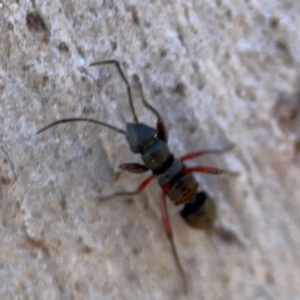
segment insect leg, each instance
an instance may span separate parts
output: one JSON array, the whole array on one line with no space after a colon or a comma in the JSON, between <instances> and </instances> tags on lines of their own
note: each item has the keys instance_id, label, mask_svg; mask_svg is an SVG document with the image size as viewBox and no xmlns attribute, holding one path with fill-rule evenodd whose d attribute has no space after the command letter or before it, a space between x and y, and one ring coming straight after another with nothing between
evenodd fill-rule
<instances>
[{"instance_id":1,"label":"insect leg","mask_svg":"<svg viewBox=\"0 0 300 300\"><path fill-rule=\"evenodd\" d=\"M100 201L105 200L107 200L115 197L122 196L133 196L141 193L151 181L156 176L152 175L148 177L138 186L137 190L129 192L119 192L103 197L98 198Z\"/></svg>"},{"instance_id":2,"label":"insect leg","mask_svg":"<svg viewBox=\"0 0 300 300\"><path fill-rule=\"evenodd\" d=\"M182 279L184 293L187 294L187 284L185 274L180 262L180 260L178 254L173 236L171 225L169 218L166 200L166 196L163 192L162 194L161 203L161 210L162 218L164 229L168 239L170 242L173 256L178 270Z\"/></svg>"},{"instance_id":3,"label":"insect leg","mask_svg":"<svg viewBox=\"0 0 300 300\"><path fill-rule=\"evenodd\" d=\"M232 171L223 169L213 168L215 167L201 166L197 166L195 167L186 167L184 171L185 175L187 173L199 172L197 173L204 173L216 175L227 173L228 174L234 175L238 175L240 173Z\"/></svg>"},{"instance_id":4,"label":"insect leg","mask_svg":"<svg viewBox=\"0 0 300 300\"><path fill-rule=\"evenodd\" d=\"M139 121L136 113L134 107L132 98L131 89L130 85L123 71L122 70L120 65L118 61L113 59L111 60L105 60L97 62L91 63L90 66L95 66L109 64L114 64L116 67L120 75L126 86L129 100L130 105L133 115L135 123L139 123Z\"/></svg>"},{"instance_id":5,"label":"insect leg","mask_svg":"<svg viewBox=\"0 0 300 300\"><path fill-rule=\"evenodd\" d=\"M120 167L123 170L128 171L134 173L143 173L148 171L149 169L144 165L136 163L123 163L125 164L121 164Z\"/></svg>"},{"instance_id":6,"label":"insect leg","mask_svg":"<svg viewBox=\"0 0 300 300\"><path fill-rule=\"evenodd\" d=\"M150 103L146 101L143 91L142 85L140 79L136 73L134 76L134 79L137 83L139 87L141 99L142 99L143 105L153 113L155 114L158 120L157 121L157 129L159 138L166 142L168 141L168 135L166 127L164 122L163 119L160 114Z\"/></svg>"},{"instance_id":7,"label":"insect leg","mask_svg":"<svg viewBox=\"0 0 300 300\"><path fill-rule=\"evenodd\" d=\"M207 149L194 152L186 154L186 155L180 157L180 161L184 161L192 159L206 154L221 154L232 149L233 148L233 144L230 145L221 149Z\"/></svg>"}]
</instances>

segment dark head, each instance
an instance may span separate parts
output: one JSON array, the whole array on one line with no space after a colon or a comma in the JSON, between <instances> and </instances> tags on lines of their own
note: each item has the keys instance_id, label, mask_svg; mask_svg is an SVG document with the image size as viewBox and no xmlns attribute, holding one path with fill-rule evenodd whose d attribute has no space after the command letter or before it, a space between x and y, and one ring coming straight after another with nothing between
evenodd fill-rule
<instances>
[{"instance_id":1,"label":"dark head","mask_svg":"<svg viewBox=\"0 0 300 300\"><path fill-rule=\"evenodd\" d=\"M181 215L188 225L194 228L199 229L207 229L211 227L216 218L216 208L215 204L211 198L203 191L201 191L193 196L180 212Z\"/></svg>"},{"instance_id":2,"label":"dark head","mask_svg":"<svg viewBox=\"0 0 300 300\"><path fill-rule=\"evenodd\" d=\"M157 130L148 126L148 125L141 123L127 123L126 138L132 152L137 153L144 153L158 138Z\"/></svg>"}]
</instances>

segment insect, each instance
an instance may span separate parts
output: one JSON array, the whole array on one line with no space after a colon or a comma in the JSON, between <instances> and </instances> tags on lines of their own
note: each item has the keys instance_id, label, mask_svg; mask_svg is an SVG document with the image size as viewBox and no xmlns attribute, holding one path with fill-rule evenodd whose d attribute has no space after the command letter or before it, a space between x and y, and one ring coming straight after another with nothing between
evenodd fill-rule
<instances>
[{"instance_id":1,"label":"insect","mask_svg":"<svg viewBox=\"0 0 300 300\"><path fill-rule=\"evenodd\" d=\"M177 158L172 154L168 146L168 136L165 124L159 112L150 104L145 99L141 82L138 76L134 74L134 78L138 84L140 95L143 105L155 115L157 119L156 128L151 127L143 123L139 122L133 103L131 91L131 87L126 77L117 60L105 60L90 64L90 66L107 65L114 65L127 88L127 92L130 106L133 116L134 122L127 123L125 130L119 128L104 122L89 118L71 118L58 120L46 126L38 131L37 134L59 124L64 123L81 121L94 123L108 128L124 135L129 145L131 151L136 154L140 154L144 164L134 162L121 164L120 168L126 171L139 174L150 171L153 173L142 181L135 191L118 192L102 198L100 200L109 199L118 196L133 196L141 193L152 180L156 178L162 190L161 201L161 212L164 230L170 243L176 266L181 276L184 290L187 294L187 282L176 248L166 203L166 197L169 197L175 205L183 205L180 214L189 226L198 229L206 229L212 225L216 217L216 208L214 202L205 191L198 191L198 184L193 173L204 173L217 175L224 173L232 173L231 171L205 166L188 167L185 162L194 158L207 154L219 154L230 149L231 147L220 149L210 149L193 152Z\"/></svg>"},{"instance_id":2,"label":"insect","mask_svg":"<svg viewBox=\"0 0 300 300\"><path fill-rule=\"evenodd\" d=\"M48 30L47 26L46 26L45 22L38 12L31 12L27 14L26 18L26 22L29 29L36 32L47 32Z\"/></svg>"}]
</instances>

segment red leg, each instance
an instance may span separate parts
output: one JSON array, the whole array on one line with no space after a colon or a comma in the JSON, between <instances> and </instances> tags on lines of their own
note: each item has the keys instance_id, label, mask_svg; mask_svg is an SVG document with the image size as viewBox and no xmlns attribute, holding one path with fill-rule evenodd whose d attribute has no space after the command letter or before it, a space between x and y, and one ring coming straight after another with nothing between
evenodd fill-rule
<instances>
[{"instance_id":1,"label":"red leg","mask_svg":"<svg viewBox=\"0 0 300 300\"><path fill-rule=\"evenodd\" d=\"M176 266L182 278L184 293L187 294L187 284L185 274L181 265L180 261L176 247L173 236L171 225L169 218L166 200L166 196L163 192L161 200L161 211L163 224L166 235L170 242L173 256L176 264Z\"/></svg>"},{"instance_id":2,"label":"red leg","mask_svg":"<svg viewBox=\"0 0 300 300\"><path fill-rule=\"evenodd\" d=\"M161 205L161 210L162 218L164 229L168 239L173 239L172 235L172 231L170 222L168 213L166 200L166 196L163 192L162 194Z\"/></svg>"},{"instance_id":3,"label":"red leg","mask_svg":"<svg viewBox=\"0 0 300 300\"><path fill-rule=\"evenodd\" d=\"M186 155L180 157L180 159L182 162L188 160L201 156L207 154L221 154L227 151L228 151L233 148L233 145L228 145L230 146L225 147L222 149L210 149L202 150L186 154Z\"/></svg>"},{"instance_id":4,"label":"red leg","mask_svg":"<svg viewBox=\"0 0 300 300\"><path fill-rule=\"evenodd\" d=\"M185 167L184 171L185 175L187 173L199 172L197 173L205 173L210 174L217 175L221 174L226 173L233 175L237 175L238 173L233 171L222 169L215 168L211 167L203 166L198 166L194 167Z\"/></svg>"},{"instance_id":5,"label":"red leg","mask_svg":"<svg viewBox=\"0 0 300 300\"><path fill-rule=\"evenodd\" d=\"M138 186L137 190L130 192L119 192L103 197L97 198L100 200L106 200L114 197L121 196L133 196L141 193L151 181L151 180L156 176L152 175L148 177Z\"/></svg>"},{"instance_id":6,"label":"red leg","mask_svg":"<svg viewBox=\"0 0 300 300\"><path fill-rule=\"evenodd\" d=\"M121 164L120 167L123 170L128 171L134 173L143 173L148 171L149 169L144 165L136 163L123 163L125 164Z\"/></svg>"}]
</instances>

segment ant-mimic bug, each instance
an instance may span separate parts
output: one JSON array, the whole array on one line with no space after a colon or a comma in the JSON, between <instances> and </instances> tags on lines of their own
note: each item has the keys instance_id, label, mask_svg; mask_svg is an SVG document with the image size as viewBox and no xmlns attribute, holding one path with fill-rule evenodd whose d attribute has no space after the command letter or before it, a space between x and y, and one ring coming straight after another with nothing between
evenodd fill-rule
<instances>
[{"instance_id":1,"label":"ant-mimic bug","mask_svg":"<svg viewBox=\"0 0 300 300\"><path fill-rule=\"evenodd\" d=\"M213 200L209 197L205 191L197 191L198 185L193 173L197 172L217 175L225 173L234 173L227 170L204 166L189 167L185 165L185 161L207 154L220 154L232 148L228 147L221 149L210 149L193 152L176 159L167 146L168 136L165 124L159 112L151 105L145 99L141 83L137 75L134 76L139 88L141 98L143 105L157 117L156 129L143 123L140 123L133 104L130 85L117 60L105 60L90 64L90 66L95 66L107 64L115 65L119 73L127 88L127 92L130 106L134 119L134 123L127 123L126 127L126 131L114 126L98 120L87 118L75 118L61 119L46 126L37 132L38 134L52 127L62 123L82 121L89 122L104 126L124 135L132 152L136 154L140 154L144 164L136 163L125 163L120 165L120 168L126 171L134 173L143 173L151 171L152 175L143 180L135 191L127 192L118 192L99 199L102 200L112 198L118 196L131 196L140 194L155 177L162 189L161 204L161 211L164 229L171 246L176 265L182 278L184 291L187 293L187 284L185 275L179 259L174 240L168 213L166 201L166 195L170 198L175 205L184 205L180 213L183 218L189 226L198 229L207 229L211 227L216 217L216 208Z\"/></svg>"}]
</instances>

